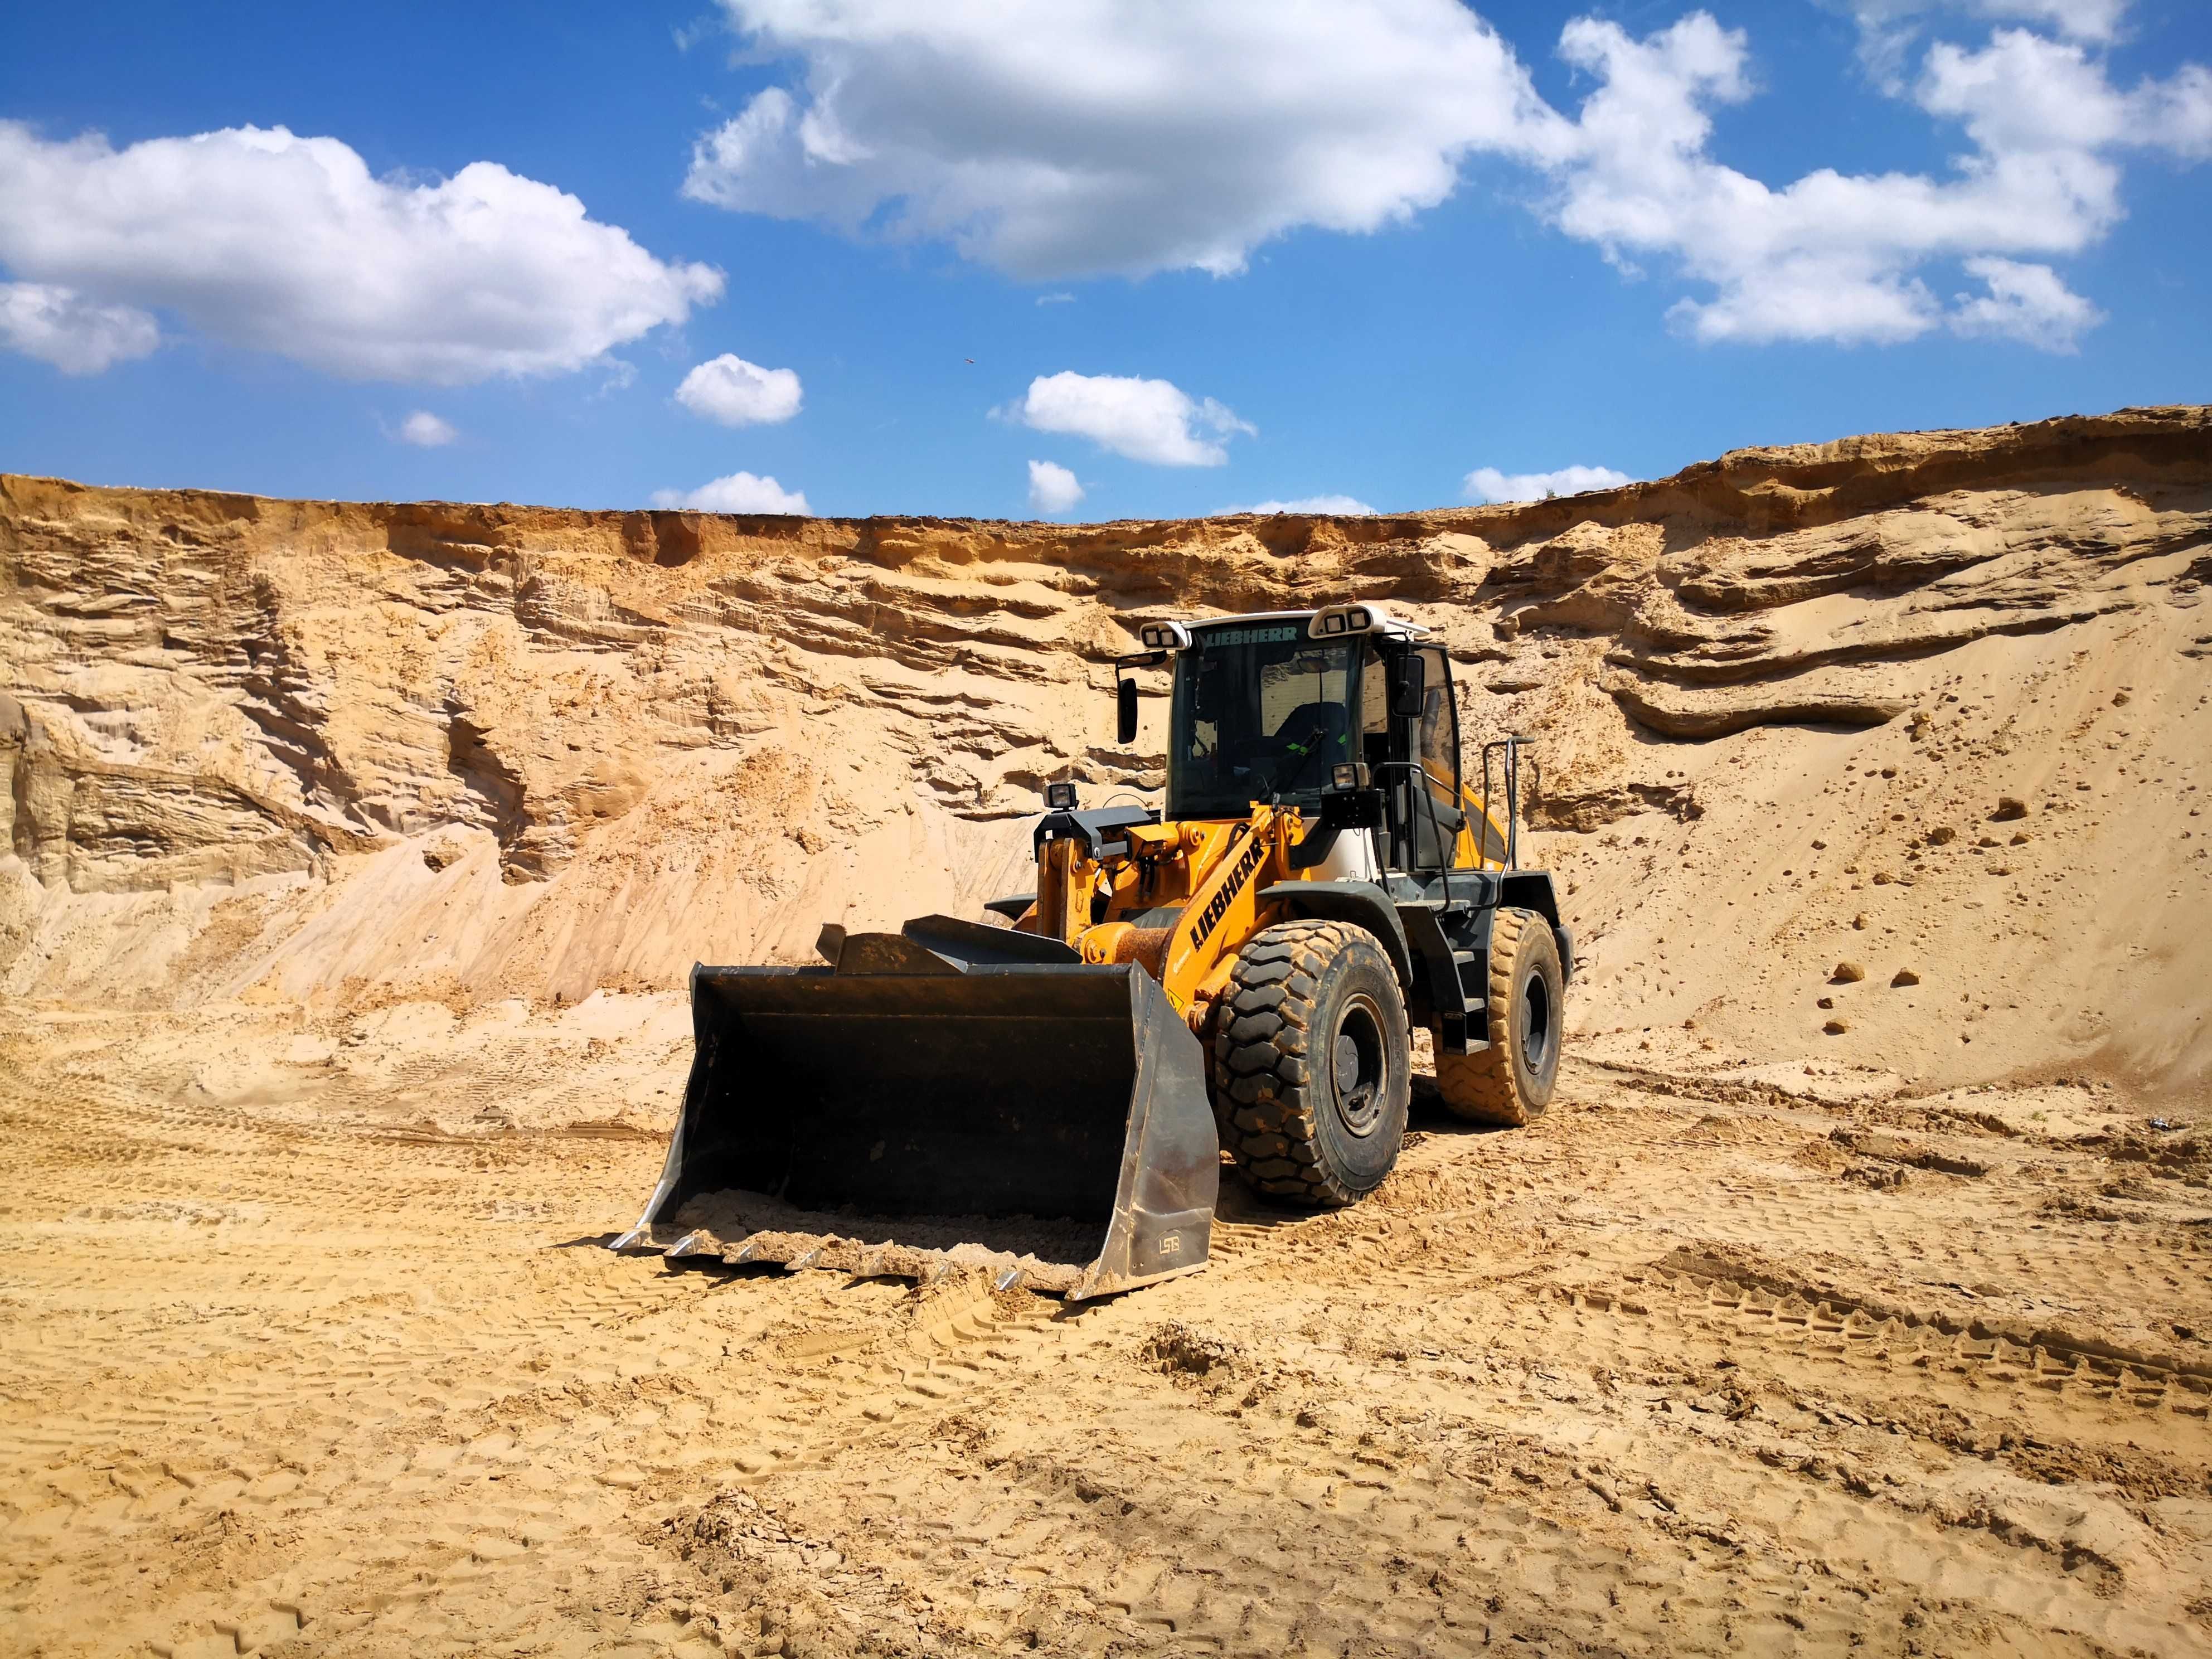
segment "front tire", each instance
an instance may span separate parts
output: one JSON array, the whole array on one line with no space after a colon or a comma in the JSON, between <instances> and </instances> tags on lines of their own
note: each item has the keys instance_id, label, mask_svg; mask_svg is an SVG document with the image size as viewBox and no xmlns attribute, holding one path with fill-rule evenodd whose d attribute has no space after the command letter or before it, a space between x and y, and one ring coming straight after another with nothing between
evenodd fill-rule
<instances>
[{"instance_id":1,"label":"front tire","mask_svg":"<svg viewBox=\"0 0 2212 1659\"><path fill-rule=\"evenodd\" d=\"M1443 1103L1456 1115L1472 1121L1506 1127L1524 1127L1544 1111L1555 1089L1563 1027L1563 978L1559 952L1549 923L1534 911L1502 908L1495 913L1490 944L1488 1000L1489 1048L1469 1054L1436 1054L1436 1077Z\"/></svg>"},{"instance_id":2,"label":"front tire","mask_svg":"<svg viewBox=\"0 0 2212 1659\"><path fill-rule=\"evenodd\" d=\"M1405 1006L1395 971L1378 942L1363 929L1337 921L1291 921L1263 929L1240 951L1217 1018L1214 1047L1215 1100L1222 1140L1252 1186L1270 1197L1302 1208L1338 1208L1374 1190L1394 1168L1402 1144L1410 1096L1410 1044Z\"/></svg>"}]
</instances>

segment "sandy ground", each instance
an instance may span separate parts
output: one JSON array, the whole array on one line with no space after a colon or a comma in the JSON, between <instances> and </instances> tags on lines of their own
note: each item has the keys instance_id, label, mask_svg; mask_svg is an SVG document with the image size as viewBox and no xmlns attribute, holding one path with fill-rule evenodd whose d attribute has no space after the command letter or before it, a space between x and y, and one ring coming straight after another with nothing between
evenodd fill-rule
<instances>
[{"instance_id":1,"label":"sandy ground","mask_svg":"<svg viewBox=\"0 0 2212 1659\"><path fill-rule=\"evenodd\" d=\"M558 1017L402 1006L319 1030L269 1013L0 1012L0 1651L70 1654L1533 1653L2183 1654L2212 1650L2212 1139L2106 1082L1916 1094L1853 1067L1570 1062L1559 1103L1532 1130L1472 1133L1420 1105L1406 1161L1377 1199L1336 1216L1291 1219L1231 1206L1209 1272L1076 1311L1030 1292L676 1265L601 1249L648 1191L688 1048L674 1000L605 998ZM518 1099L601 1104L556 1130L518 1132L500 1118Z\"/></svg>"}]
</instances>

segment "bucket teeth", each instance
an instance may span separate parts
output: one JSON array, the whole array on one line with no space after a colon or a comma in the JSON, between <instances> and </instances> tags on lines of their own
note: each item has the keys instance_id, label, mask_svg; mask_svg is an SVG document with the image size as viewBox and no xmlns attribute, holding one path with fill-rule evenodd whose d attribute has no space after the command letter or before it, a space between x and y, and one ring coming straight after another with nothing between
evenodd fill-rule
<instances>
[{"instance_id":1,"label":"bucket teeth","mask_svg":"<svg viewBox=\"0 0 2212 1659\"><path fill-rule=\"evenodd\" d=\"M822 1247L817 1246L807 1249L787 1260L782 1264L787 1271L797 1272L814 1266L823 1254Z\"/></svg>"},{"instance_id":2,"label":"bucket teeth","mask_svg":"<svg viewBox=\"0 0 2212 1659\"><path fill-rule=\"evenodd\" d=\"M641 1225L631 1229L617 1237L608 1244L607 1249L617 1253L626 1252L637 1248L646 1239L651 1230L648 1226Z\"/></svg>"},{"instance_id":3,"label":"bucket teeth","mask_svg":"<svg viewBox=\"0 0 2212 1659\"><path fill-rule=\"evenodd\" d=\"M667 1249L666 1254L671 1260L698 1256L720 1255L723 1249L721 1242L708 1230L702 1228L685 1234Z\"/></svg>"},{"instance_id":4,"label":"bucket teeth","mask_svg":"<svg viewBox=\"0 0 2212 1659\"><path fill-rule=\"evenodd\" d=\"M995 1291L1005 1291L1018 1288L1026 1281L1027 1271L1021 1267L1016 1267L1005 1269L994 1278L994 1285Z\"/></svg>"},{"instance_id":5,"label":"bucket teeth","mask_svg":"<svg viewBox=\"0 0 2212 1659\"><path fill-rule=\"evenodd\" d=\"M728 1265L745 1265L761 1259L758 1246L750 1238L732 1248L726 1249L722 1252L722 1260Z\"/></svg>"}]
</instances>

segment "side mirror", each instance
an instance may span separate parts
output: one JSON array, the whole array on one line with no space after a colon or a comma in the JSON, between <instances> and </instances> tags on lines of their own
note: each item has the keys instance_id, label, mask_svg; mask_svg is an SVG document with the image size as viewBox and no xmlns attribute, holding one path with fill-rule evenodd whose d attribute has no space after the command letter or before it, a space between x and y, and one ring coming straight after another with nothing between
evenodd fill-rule
<instances>
[{"instance_id":1,"label":"side mirror","mask_svg":"<svg viewBox=\"0 0 2212 1659\"><path fill-rule=\"evenodd\" d=\"M1390 712L1394 717L1416 719L1423 714L1425 692L1425 662L1419 653L1409 651L1397 659L1390 670Z\"/></svg>"},{"instance_id":2,"label":"side mirror","mask_svg":"<svg viewBox=\"0 0 2212 1659\"><path fill-rule=\"evenodd\" d=\"M1135 679L1126 678L1117 680L1116 690L1117 707L1117 742L1125 746L1133 743L1137 736L1139 720L1139 689Z\"/></svg>"}]
</instances>

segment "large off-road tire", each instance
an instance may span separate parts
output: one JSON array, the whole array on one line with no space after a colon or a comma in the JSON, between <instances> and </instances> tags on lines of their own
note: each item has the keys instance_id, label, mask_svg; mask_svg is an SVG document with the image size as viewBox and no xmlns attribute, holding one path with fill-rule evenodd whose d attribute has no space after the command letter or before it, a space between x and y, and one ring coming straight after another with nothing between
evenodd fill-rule
<instances>
[{"instance_id":1,"label":"large off-road tire","mask_svg":"<svg viewBox=\"0 0 2212 1659\"><path fill-rule=\"evenodd\" d=\"M1455 1115L1476 1122L1511 1127L1524 1126L1543 1112L1554 1091L1562 1038L1563 980L1558 947L1549 925L1540 915L1522 908L1499 908L1493 920L1489 960L1488 1007L1490 1044L1486 1049L1464 1055L1437 1052L1436 1079L1443 1102Z\"/></svg>"},{"instance_id":2,"label":"large off-road tire","mask_svg":"<svg viewBox=\"0 0 2212 1659\"><path fill-rule=\"evenodd\" d=\"M1251 1185L1271 1198L1301 1207L1336 1207L1351 1202L1377 1187L1394 1168L1402 1144L1410 1095L1410 1041L1403 998L1390 960L1373 936L1351 924L1295 921L1265 928L1246 943L1236 963L1214 1024L1215 1104L1223 1141Z\"/></svg>"}]
</instances>

